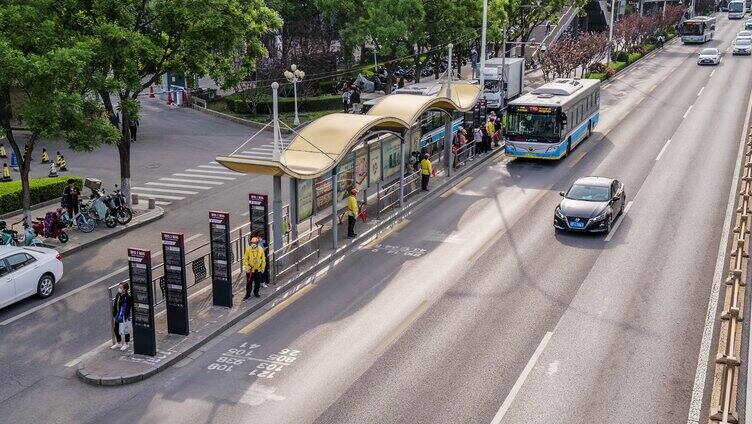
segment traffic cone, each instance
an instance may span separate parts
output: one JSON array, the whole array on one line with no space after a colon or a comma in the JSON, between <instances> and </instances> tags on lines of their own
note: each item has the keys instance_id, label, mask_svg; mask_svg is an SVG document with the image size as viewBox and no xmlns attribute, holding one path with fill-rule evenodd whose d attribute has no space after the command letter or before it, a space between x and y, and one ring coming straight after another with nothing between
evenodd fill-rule
<instances>
[{"instance_id":1,"label":"traffic cone","mask_svg":"<svg viewBox=\"0 0 752 424\"><path fill-rule=\"evenodd\" d=\"M4 145L0 144L0 158L7 158L7 154Z\"/></svg>"},{"instance_id":2,"label":"traffic cone","mask_svg":"<svg viewBox=\"0 0 752 424\"><path fill-rule=\"evenodd\" d=\"M168 91L167 94L167 105L172 105L173 103L173 101L172 92Z\"/></svg>"},{"instance_id":3,"label":"traffic cone","mask_svg":"<svg viewBox=\"0 0 752 424\"><path fill-rule=\"evenodd\" d=\"M49 177L58 177L57 169L55 163L50 161L50 170L48 176Z\"/></svg>"},{"instance_id":4,"label":"traffic cone","mask_svg":"<svg viewBox=\"0 0 752 424\"><path fill-rule=\"evenodd\" d=\"M58 167L60 167L62 158L61 152L57 151L56 156L56 162Z\"/></svg>"},{"instance_id":5,"label":"traffic cone","mask_svg":"<svg viewBox=\"0 0 752 424\"><path fill-rule=\"evenodd\" d=\"M43 148L43 150L41 158L41 163L49 163L50 161L49 155L45 148Z\"/></svg>"},{"instance_id":6,"label":"traffic cone","mask_svg":"<svg viewBox=\"0 0 752 424\"><path fill-rule=\"evenodd\" d=\"M182 93L182 105L183 107L187 107L188 105L188 94L186 90L183 90Z\"/></svg>"},{"instance_id":7,"label":"traffic cone","mask_svg":"<svg viewBox=\"0 0 752 424\"><path fill-rule=\"evenodd\" d=\"M12 181L12 177L10 175L10 170L7 163L4 163L3 167L3 171L2 182L7 182Z\"/></svg>"},{"instance_id":8,"label":"traffic cone","mask_svg":"<svg viewBox=\"0 0 752 424\"><path fill-rule=\"evenodd\" d=\"M155 98L155 95L153 86L152 84L149 88L149 98Z\"/></svg>"},{"instance_id":9,"label":"traffic cone","mask_svg":"<svg viewBox=\"0 0 752 424\"><path fill-rule=\"evenodd\" d=\"M59 165L60 171L68 171L66 161L63 155L61 155L60 158L60 163Z\"/></svg>"}]
</instances>

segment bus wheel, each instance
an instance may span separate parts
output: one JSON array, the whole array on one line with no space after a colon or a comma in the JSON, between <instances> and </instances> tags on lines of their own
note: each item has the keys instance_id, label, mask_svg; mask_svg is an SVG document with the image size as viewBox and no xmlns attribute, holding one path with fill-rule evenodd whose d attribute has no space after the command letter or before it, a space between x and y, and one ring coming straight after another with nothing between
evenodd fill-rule
<instances>
[{"instance_id":1,"label":"bus wheel","mask_svg":"<svg viewBox=\"0 0 752 424\"><path fill-rule=\"evenodd\" d=\"M592 122L591 120L588 124L588 128L587 137L589 139L591 135L592 126Z\"/></svg>"}]
</instances>

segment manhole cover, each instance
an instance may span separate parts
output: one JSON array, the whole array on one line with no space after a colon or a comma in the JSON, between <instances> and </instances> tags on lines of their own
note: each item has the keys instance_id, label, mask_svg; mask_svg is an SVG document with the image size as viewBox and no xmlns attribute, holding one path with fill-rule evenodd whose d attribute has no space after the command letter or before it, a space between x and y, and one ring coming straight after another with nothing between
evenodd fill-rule
<instances>
[{"instance_id":1,"label":"manhole cover","mask_svg":"<svg viewBox=\"0 0 752 424\"><path fill-rule=\"evenodd\" d=\"M161 165L160 163L150 163L146 165L146 168L151 169L156 169L162 166Z\"/></svg>"}]
</instances>

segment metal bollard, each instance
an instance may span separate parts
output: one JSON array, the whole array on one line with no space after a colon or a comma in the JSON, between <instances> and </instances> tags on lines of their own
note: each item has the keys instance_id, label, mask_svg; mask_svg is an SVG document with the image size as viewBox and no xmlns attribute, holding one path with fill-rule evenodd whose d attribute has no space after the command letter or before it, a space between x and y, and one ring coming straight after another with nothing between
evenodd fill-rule
<instances>
[{"instance_id":1,"label":"metal bollard","mask_svg":"<svg viewBox=\"0 0 752 424\"><path fill-rule=\"evenodd\" d=\"M151 198L149 198L148 201L148 208L149 210L153 210L155 207L155 199Z\"/></svg>"},{"instance_id":2,"label":"metal bollard","mask_svg":"<svg viewBox=\"0 0 752 424\"><path fill-rule=\"evenodd\" d=\"M132 200L132 204L134 205L138 205L139 203L139 199L138 194L132 194L131 196Z\"/></svg>"}]
</instances>

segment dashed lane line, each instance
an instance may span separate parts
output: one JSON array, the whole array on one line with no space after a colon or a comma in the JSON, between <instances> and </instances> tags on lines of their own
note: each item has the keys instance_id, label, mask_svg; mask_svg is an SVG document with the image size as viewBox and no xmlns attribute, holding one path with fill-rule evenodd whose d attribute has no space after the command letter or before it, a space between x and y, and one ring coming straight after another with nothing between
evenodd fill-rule
<instances>
[{"instance_id":1,"label":"dashed lane line","mask_svg":"<svg viewBox=\"0 0 752 424\"><path fill-rule=\"evenodd\" d=\"M667 148L671 142L671 139L669 139L664 145L657 156L655 160L655 161L659 161L663 155Z\"/></svg>"}]
</instances>

